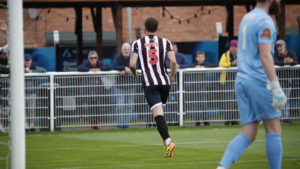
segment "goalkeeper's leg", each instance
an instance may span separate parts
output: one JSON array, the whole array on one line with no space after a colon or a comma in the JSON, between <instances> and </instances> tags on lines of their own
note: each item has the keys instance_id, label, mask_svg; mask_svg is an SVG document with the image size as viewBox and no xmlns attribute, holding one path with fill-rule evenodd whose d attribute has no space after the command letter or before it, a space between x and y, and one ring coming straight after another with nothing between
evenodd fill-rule
<instances>
[{"instance_id":1,"label":"goalkeeper's leg","mask_svg":"<svg viewBox=\"0 0 300 169\"><path fill-rule=\"evenodd\" d=\"M217 169L229 169L229 168L233 162L234 163L240 157L248 146L255 140L258 129L259 123L257 122L251 122L253 123L249 123L242 126L242 132L231 141L228 146Z\"/></svg>"},{"instance_id":2,"label":"goalkeeper's leg","mask_svg":"<svg viewBox=\"0 0 300 169\"><path fill-rule=\"evenodd\" d=\"M264 120L264 124L266 132L266 152L268 159L269 163L269 167L272 169L280 169L281 167L282 157L282 153L281 134L281 127L279 118L275 118L275 119L268 120Z\"/></svg>"}]
</instances>

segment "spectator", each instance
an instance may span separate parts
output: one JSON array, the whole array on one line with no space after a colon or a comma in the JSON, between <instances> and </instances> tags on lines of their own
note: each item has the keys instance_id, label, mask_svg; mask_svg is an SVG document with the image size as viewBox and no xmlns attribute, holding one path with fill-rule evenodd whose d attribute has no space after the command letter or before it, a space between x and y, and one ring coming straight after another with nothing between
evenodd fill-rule
<instances>
[{"instance_id":1,"label":"spectator","mask_svg":"<svg viewBox=\"0 0 300 169\"><path fill-rule=\"evenodd\" d=\"M223 67L227 68L235 66L237 66L237 40L233 40L231 41L230 42L230 51L229 49L226 53L225 52L222 56L219 63L219 67Z\"/></svg>"},{"instance_id":2,"label":"spectator","mask_svg":"<svg viewBox=\"0 0 300 169\"><path fill-rule=\"evenodd\" d=\"M125 42L122 46L122 50L120 54L119 54L115 57L113 69L116 70L121 71L120 75L117 79L116 93L117 95L116 100L117 106L116 110L117 114L119 114L117 117L117 124L118 124L117 128L121 129L124 128L129 128L130 116L134 109L135 87L135 86L131 84L135 84L134 79L130 76L126 76L126 74L132 74L132 73L129 67L130 57L130 44ZM128 115L123 115L126 114Z\"/></svg>"},{"instance_id":3,"label":"spectator","mask_svg":"<svg viewBox=\"0 0 300 169\"><path fill-rule=\"evenodd\" d=\"M235 125L240 124L236 121L232 119L238 119L238 111L232 112L228 112L228 110L233 110L237 107L234 100L235 100L235 85L234 81L236 73L234 72L230 72L224 71L226 72L222 72L220 76L221 90L230 91L226 93L224 98L222 99L226 100L226 102L224 102L223 108L227 111L224 111L225 125L231 125L229 124ZM219 63L219 67L223 67L227 68L232 67L236 67L237 65L237 44L238 44L236 40L231 40L230 43L230 50L229 50L223 54L221 58Z\"/></svg>"},{"instance_id":4,"label":"spectator","mask_svg":"<svg viewBox=\"0 0 300 169\"><path fill-rule=\"evenodd\" d=\"M203 117L204 125L210 125L208 121L208 112L206 112L207 110L207 101L206 82L206 74L205 72L201 72L201 73L193 75L191 80L194 82L199 81L199 83L195 83L191 84L191 92L193 91L196 93L191 93L191 99L197 99L195 100L190 100L193 101L200 101L202 102L193 104L193 108L197 109L193 111L197 111L201 109L203 111L202 115ZM205 53L200 51L198 53L197 51L196 58L195 56L196 62L190 66L193 68L209 68L216 67L218 66L212 63L204 63L205 59ZM195 114L196 126L200 126L200 113L197 113ZM199 96L198 92L201 92Z\"/></svg>"},{"instance_id":5,"label":"spectator","mask_svg":"<svg viewBox=\"0 0 300 169\"><path fill-rule=\"evenodd\" d=\"M177 114L174 114L174 119L171 113L170 115L168 112L173 112L177 111L178 107L179 104L170 104L165 108L166 110L166 111L165 115L166 119L169 123L168 125L170 126L175 125L173 126L177 126L179 125L178 116ZM177 63L177 68L190 68L190 65L187 60L184 54L178 52L178 48L176 43L172 43L172 47L175 54L175 56ZM178 94L172 94L170 93L169 101L172 102L178 102L178 98L179 98ZM174 87L176 88L175 90L178 91L179 89L178 83L177 85L171 85L171 87L170 91L174 91ZM166 67L169 68L170 68L170 61L168 57L166 57ZM178 75L175 76L178 78Z\"/></svg>"},{"instance_id":6,"label":"spectator","mask_svg":"<svg viewBox=\"0 0 300 169\"><path fill-rule=\"evenodd\" d=\"M35 87L36 81L33 79L29 79L25 78L25 94L26 110L26 114L25 127L26 131L31 131L31 132L35 131L34 126L35 115L36 101L36 92ZM32 63L32 58L30 54L25 54L24 59L24 73L45 73L46 71L46 69L37 66ZM30 126L28 126L28 121L30 121Z\"/></svg>"},{"instance_id":7,"label":"spectator","mask_svg":"<svg viewBox=\"0 0 300 169\"><path fill-rule=\"evenodd\" d=\"M297 57L293 51L289 50L286 49L286 45L285 41L281 40L279 40L276 42L276 46L277 50L276 50L274 55L275 65L283 66L284 65L294 65L298 64L298 62ZM284 109L282 110L283 114L283 119L284 117L283 123L291 123L291 121L289 119L289 110L290 106L289 103L290 103L288 98L290 97L292 85L291 79L292 79L293 70L291 69L287 70L284 70L284 73L277 73L281 87L282 87L285 94L287 98L288 99ZM282 79L286 79L287 80L282 80Z\"/></svg>"},{"instance_id":8,"label":"spectator","mask_svg":"<svg viewBox=\"0 0 300 169\"><path fill-rule=\"evenodd\" d=\"M0 80L0 105L1 103L0 110L0 118L1 116L0 123L0 132L6 133L7 131L3 129L3 123L5 116L5 111L4 107L5 109L4 102L1 98L5 96L4 92L3 94L2 91L2 84L3 86L1 79ZM3 74L9 74L9 68L5 67L8 63L7 62L7 54L5 53L0 52L0 73Z\"/></svg>"},{"instance_id":9,"label":"spectator","mask_svg":"<svg viewBox=\"0 0 300 169\"><path fill-rule=\"evenodd\" d=\"M197 53L195 58L196 60L197 61L190 66L193 68L212 68L217 67L217 65L213 63L206 63L204 62L206 58L205 55L205 53L200 51L198 52Z\"/></svg>"},{"instance_id":10,"label":"spectator","mask_svg":"<svg viewBox=\"0 0 300 169\"><path fill-rule=\"evenodd\" d=\"M0 21L0 29L6 36L7 41L8 39L8 33L7 24L6 26L5 21L1 20ZM9 45L9 44L4 45L6 46L0 47L0 51L3 55L3 53L8 53Z\"/></svg>"},{"instance_id":11,"label":"spectator","mask_svg":"<svg viewBox=\"0 0 300 169\"><path fill-rule=\"evenodd\" d=\"M178 52L177 44L176 43L172 43L173 50L175 54L175 56L177 63L177 68L189 68L190 66L190 65L187 60L184 54ZM166 64L167 68L170 68L170 59L169 61L168 57L166 57Z\"/></svg>"},{"instance_id":12,"label":"spectator","mask_svg":"<svg viewBox=\"0 0 300 169\"><path fill-rule=\"evenodd\" d=\"M0 48L0 73L3 74L8 74L10 69L5 66L8 65L7 58L7 54L6 54L8 51L8 44ZM3 123L5 116L5 111L3 102L1 98L3 97L2 88L2 82L0 78L0 105L1 103L0 110L0 118L1 116L0 125L0 132L6 133L7 131L3 129ZM6 25L5 22L6 21L0 20L0 29L3 33L7 35L8 34L8 30Z\"/></svg>"},{"instance_id":13,"label":"spectator","mask_svg":"<svg viewBox=\"0 0 300 169\"><path fill-rule=\"evenodd\" d=\"M101 80L100 76L92 76L94 77L83 78L82 83L83 83L83 87L81 91L82 94L88 96L82 98L82 102L88 106L88 112L90 116L91 130L95 129L96 130L101 128L98 125L100 115L100 117L105 112L101 105L106 103L110 99L107 99L107 96L103 96L105 95L109 95L110 94L103 85L101 87ZM107 71L112 70L110 65L109 65L104 62L99 60L97 52L93 51L91 51L88 55L88 61L78 66L78 71L87 72L89 71L92 72ZM99 112L100 108L102 112ZM86 86L91 86L89 87L84 87Z\"/></svg>"}]
</instances>

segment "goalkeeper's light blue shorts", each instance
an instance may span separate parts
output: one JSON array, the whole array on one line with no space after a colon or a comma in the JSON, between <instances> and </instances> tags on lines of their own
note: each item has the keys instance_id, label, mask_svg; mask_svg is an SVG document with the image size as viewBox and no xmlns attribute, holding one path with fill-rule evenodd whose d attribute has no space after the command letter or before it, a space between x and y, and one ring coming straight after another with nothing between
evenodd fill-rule
<instances>
[{"instance_id":1,"label":"goalkeeper's light blue shorts","mask_svg":"<svg viewBox=\"0 0 300 169\"><path fill-rule=\"evenodd\" d=\"M256 83L252 81L245 79L241 77L237 76L235 82L235 88L236 96L238 104L239 111L241 123L241 125L244 125L252 122L277 118L282 116L281 115L281 111L276 110L272 105L272 92L271 90L267 90L266 85L267 84L260 83Z\"/></svg>"}]
</instances>

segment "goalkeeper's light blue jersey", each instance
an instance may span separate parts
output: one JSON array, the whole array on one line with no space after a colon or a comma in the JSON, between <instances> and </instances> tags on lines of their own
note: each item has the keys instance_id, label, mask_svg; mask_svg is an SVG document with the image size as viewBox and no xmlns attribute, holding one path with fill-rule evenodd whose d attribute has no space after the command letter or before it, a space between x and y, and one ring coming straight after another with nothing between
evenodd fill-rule
<instances>
[{"instance_id":1,"label":"goalkeeper's light blue jersey","mask_svg":"<svg viewBox=\"0 0 300 169\"><path fill-rule=\"evenodd\" d=\"M238 58L237 64L238 72L237 76L241 77L254 82L258 82L267 83L268 79L262 64L259 53L259 43L264 43L272 45L271 52L272 56L274 56L274 47L276 39L276 31L275 24L271 17L263 10L255 7L252 11L245 15L239 27L237 52Z\"/></svg>"}]
</instances>

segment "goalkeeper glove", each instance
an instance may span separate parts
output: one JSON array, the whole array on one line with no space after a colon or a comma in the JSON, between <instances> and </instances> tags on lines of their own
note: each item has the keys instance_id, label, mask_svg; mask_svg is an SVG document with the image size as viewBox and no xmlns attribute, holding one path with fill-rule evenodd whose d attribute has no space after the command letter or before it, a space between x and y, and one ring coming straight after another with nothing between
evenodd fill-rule
<instances>
[{"instance_id":1,"label":"goalkeeper glove","mask_svg":"<svg viewBox=\"0 0 300 169\"><path fill-rule=\"evenodd\" d=\"M272 90L273 100L272 106L279 110L282 110L284 107L287 101L287 99L284 93L281 88L278 80L274 81L268 83L270 84L267 84L267 88L268 90Z\"/></svg>"}]
</instances>

